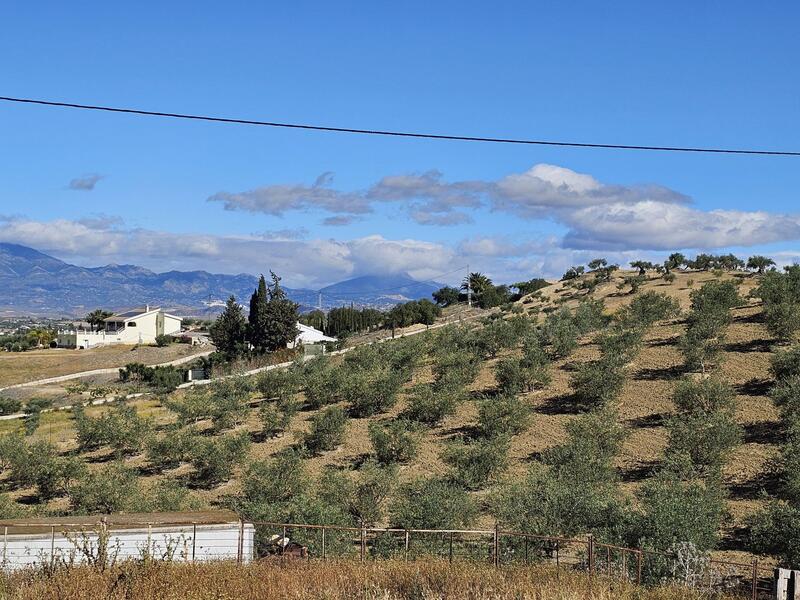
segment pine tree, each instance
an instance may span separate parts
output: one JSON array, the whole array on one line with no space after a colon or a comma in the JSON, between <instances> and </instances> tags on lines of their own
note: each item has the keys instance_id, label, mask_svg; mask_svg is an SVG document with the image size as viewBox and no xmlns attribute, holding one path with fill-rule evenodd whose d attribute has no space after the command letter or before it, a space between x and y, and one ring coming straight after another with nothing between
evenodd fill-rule
<instances>
[{"instance_id":1,"label":"pine tree","mask_svg":"<svg viewBox=\"0 0 800 600\"><path fill-rule=\"evenodd\" d=\"M269 300L265 304L263 320L263 329L259 330L263 341L263 349L267 351L274 351L285 347L296 339L298 332L297 328L298 316L298 305L288 298L280 285L280 277L271 271L272 284L268 289Z\"/></svg>"},{"instance_id":2,"label":"pine tree","mask_svg":"<svg viewBox=\"0 0 800 600\"><path fill-rule=\"evenodd\" d=\"M218 351L228 356L235 356L242 353L245 348L245 343L247 324L241 309L233 295L227 301L225 310L217 319L210 329L211 338Z\"/></svg>"},{"instance_id":3,"label":"pine tree","mask_svg":"<svg viewBox=\"0 0 800 600\"><path fill-rule=\"evenodd\" d=\"M248 340L257 352L262 352L266 351L267 342L266 325L268 299L268 291L264 276L261 275L257 288L251 297L250 304L250 309L248 317L247 334Z\"/></svg>"}]
</instances>

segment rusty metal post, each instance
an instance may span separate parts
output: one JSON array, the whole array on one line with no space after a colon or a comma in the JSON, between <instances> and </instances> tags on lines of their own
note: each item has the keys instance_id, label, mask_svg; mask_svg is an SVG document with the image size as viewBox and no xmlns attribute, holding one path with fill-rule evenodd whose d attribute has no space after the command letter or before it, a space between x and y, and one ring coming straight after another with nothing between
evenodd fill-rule
<instances>
[{"instance_id":1,"label":"rusty metal post","mask_svg":"<svg viewBox=\"0 0 800 600\"><path fill-rule=\"evenodd\" d=\"M624 574L625 579L627 580L629 579L627 565L627 555L628 551L623 549L622 554L622 570Z\"/></svg>"},{"instance_id":2,"label":"rusty metal post","mask_svg":"<svg viewBox=\"0 0 800 600\"><path fill-rule=\"evenodd\" d=\"M244 521L240 519L239 528L238 544L237 553L237 564L242 564L243 560L244 536Z\"/></svg>"},{"instance_id":3,"label":"rusty metal post","mask_svg":"<svg viewBox=\"0 0 800 600\"><path fill-rule=\"evenodd\" d=\"M197 528L196 524L193 524L192 537L192 562L195 562L196 550L196 544Z\"/></svg>"},{"instance_id":4,"label":"rusty metal post","mask_svg":"<svg viewBox=\"0 0 800 600\"><path fill-rule=\"evenodd\" d=\"M606 571L608 576L612 575L611 574L611 551L610 546L606 546L607 553L606 551L607 567Z\"/></svg>"},{"instance_id":5,"label":"rusty metal post","mask_svg":"<svg viewBox=\"0 0 800 600\"><path fill-rule=\"evenodd\" d=\"M454 534L451 530L449 537L449 561L452 565L453 559L453 538Z\"/></svg>"},{"instance_id":6,"label":"rusty metal post","mask_svg":"<svg viewBox=\"0 0 800 600\"><path fill-rule=\"evenodd\" d=\"M642 551L638 549L637 556L637 585L641 585L642 573Z\"/></svg>"},{"instance_id":7,"label":"rusty metal post","mask_svg":"<svg viewBox=\"0 0 800 600\"><path fill-rule=\"evenodd\" d=\"M55 547L55 527L51 525L51 542L50 546L51 554L51 559L50 563L51 569L54 565L55 561L54 551Z\"/></svg>"},{"instance_id":8,"label":"rusty metal post","mask_svg":"<svg viewBox=\"0 0 800 600\"><path fill-rule=\"evenodd\" d=\"M590 579L594 574L595 567L594 560L594 540L593 535L590 534L588 537L588 563Z\"/></svg>"},{"instance_id":9,"label":"rusty metal post","mask_svg":"<svg viewBox=\"0 0 800 600\"><path fill-rule=\"evenodd\" d=\"M410 544L410 533L408 529L405 530L404 541L404 557L405 561L408 561L409 552Z\"/></svg>"},{"instance_id":10,"label":"rusty metal post","mask_svg":"<svg viewBox=\"0 0 800 600\"><path fill-rule=\"evenodd\" d=\"M525 535L525 543L524 547L525 555L525 564L528 565L529 563L529 539L528 535Z\"/></svg>"},{"instance_id":11,"label":"rusty metal post","mask_svg":"<svg viewBox=\"0 0 800 600\"><path fill-rule=\"evenodd\" d=\"M556 564L557 572L556 570L557 578L558 579L560 579L560 544L559 540L556 540L556 546L555 550L556 554Z\"/></svg>"},{"instance_id":12,"label":"rusty metal post","mask_svg":"<svg viewBox=\"0 0 800 600\"><path fill-rule=\"evenodd\" d=\"M495 567L499 566L499 523L496 523L494 531L494 544L493 542L494 554L493 561Z\"/></svg>"},{"instance_id":13,"label":"rusty metal post","mask_svg":"<svg viewBox=\"0 0 800 600\"><path fill-rule=\"evenodd\" d=\"M322 530L321 554L323 560L327 559L326 558L326 529L323 525Z\"/></svg>"},{"instance_id":14,"label":"rusty metal post","mask_svg":"<svg viewBox=\"0 0 800 600\"><path fill-rule=\"evenodd\" d=\"M3 547L3 565L5 565L7 561L8 538L8 526L4 526Z\"/></svg>"},{"instance_id":15,"label":"rusty metal post","mask_svg":"<svg viewBox=\"0 0 800 600\"><path fill-rule=\"evenodd\" d=\"M360 557L362 563L365 561L366 553L366 530L362 526L361 531Z\"/></svg>"},{"instance_id":16,"label":"rusty metal post","mask_svg":"<svg viewBox=\"0 0 800 600\"><path fill-rule=\"evenodd\" d=\"M754 558L752 566L752 600L757 600L757 593L758 571L758 560Z\"/></svg>"}]
</instances>

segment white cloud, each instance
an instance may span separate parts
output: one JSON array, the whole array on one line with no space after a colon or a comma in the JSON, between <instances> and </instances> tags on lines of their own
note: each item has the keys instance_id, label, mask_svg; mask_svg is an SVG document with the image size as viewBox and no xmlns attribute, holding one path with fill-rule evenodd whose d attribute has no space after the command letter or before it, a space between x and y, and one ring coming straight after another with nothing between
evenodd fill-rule
<instances>
[{"instance_id":1,"label":"white cloud","mask_svg":"<svg viewBox=\"0 0 800 600\"><path fill-rule=\"evenodd\" d=\"M347 278L365 274L406 272L423 279L451 269L455 258L453 250L441 244L408 239L390 240L377 235L349 240L319 239L306 240L288 239L266 239L262 236L221 236L206 234L178 234L142 229L98 229L77 221L57 220L44 222L21 218L0 218L0 241L30 245L64 260L87 266L96 266L109 262L138 264L156 271L201 269L213 272L234 273L260 273L271 269L281 274L286 284L292 287L310 286L315 288Z\"/></svg>"}]
</instances>

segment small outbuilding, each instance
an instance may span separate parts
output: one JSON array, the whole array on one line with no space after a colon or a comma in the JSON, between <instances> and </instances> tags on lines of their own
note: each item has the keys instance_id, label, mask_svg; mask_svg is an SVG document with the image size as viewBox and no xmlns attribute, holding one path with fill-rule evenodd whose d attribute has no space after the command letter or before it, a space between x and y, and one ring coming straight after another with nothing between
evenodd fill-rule
<instances>
[{"instance_id":1,"label":"small outbuilding","mask_svg":"<svg viewBox=\"0 0 800 600\"><path fill-rule=\"evenodd\" d=\"M0 520L0 534L2 538L2 566L7 571L51 565L69 565L93 563L104 559L108 563L148 558L178 562L202 562L216 560L234 560L246 563L253 560L255 532L253 525L242 522L234 512L222 510L214 511L116 514L101 516Z\"/></svg>"},{"instance_id":2,"label":"small outbuilding","mask_svg":"<svg viewBox=\"0 0 800 600\"><path fill-rule=\"evenodd\" d=\"M336 342L337 338L327 336L321 331L311 326L298 322L297 325L298 334L294 342L288 345L289 348L320 343L332 342Z\"/></svg>"}]
</instances>

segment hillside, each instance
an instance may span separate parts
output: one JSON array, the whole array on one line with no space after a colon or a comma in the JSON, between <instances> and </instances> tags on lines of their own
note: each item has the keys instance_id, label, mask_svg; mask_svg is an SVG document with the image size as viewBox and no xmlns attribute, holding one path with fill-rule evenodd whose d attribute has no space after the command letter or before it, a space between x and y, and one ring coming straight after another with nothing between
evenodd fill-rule
<instances>
[{"instance_id":1,"label":"hillside","mask_svg":"<svg viewBox=\"0 0 800 600\"><path fill-rule=\"evenodd\" d=\"M690 307L690 293L708 282L734 280L743 298L758 282L758 276L743 273L677 272L673 283L650 277L634 295L617 288L626 272L596 287L591 297L604 301L606 315L616 313L641 294L654 291L675 299L685 315L658 321L647 329L641 349L624 367L627 377L615 405L619 420L627 435L614 463L623 495L637 505L636 493L660 469L667 440L666 421L674 411L672 394L676 384L686 377L677 341L686 329L685 312ZM717 374L735 388L735 417L743 432L742 443L736 447L723 468L723 481L730 495L725 502L731 516L723 522L717 555L747 560L742 534L746 518L766 503L760 496L761 488L771 486L770 460L776 455L781 436L778 413L767 395L773 340L762 323L760 302L748 300L744 306L733 309ZM565 358L555 359L550 369L551 381L542 389L517 395L531 415L528 425L510 440L508 467L499 480L468 494L478 501L479 513L474 523L489 527L495 522L487 501L507 481L520 481L531 466L539 463L548 450L567 440L566 427L584 412L575 406L570 378L579 366L599 357L596 331L581 337L577 348ZM475 379L467 385L467 398L438 424L421 428L419 449L415 457L398 468L396 478L401 484L422 477L447 475L450 468L442 457L449 441L474 433L481 400L490 401L496 397L495 367L503 358L520 354L513 346L481 362ZM311 479L319 477L331 466L348 476L360 473L363 463L374 454L369 434L370 423L384 423L407 414L413 387L434 380L436 334L416 337L429 348L402 385L397 403L371 416L349 418L343 442L302 460ZM155 469L142 451L135 451L125 458L145 490L168 477L190 487L189 496L196 505L228 503L241 492L245 461L240 461L230 480L208 486L192 481L193 466L183 458L175 468ZM252 380L246 392L250 409L223 429L233 432L247 432L252 443L247 453L247 460L267 459L294 445L322 410L304 406L291 420L286 432L273 437L261 434L263 424L258 411L262 395ZM73 416L62 412L42 414L42 423L31 439L51 440L62 453L82 455L91 471L103 470L112 456L107 446L78 454ZM560 305L575 308L586 292L559 282L517 302L515 311L540 322ZM176 417L165 405L194 397L192 391L178 391L168 399L154 394L129 402L139 414L153 419L159 436L173 437ZM7 470L3 476L10 497L41 510L62 511L69 510L69 495L60 494L43 504L37 504L34 487L11 484ZM109 413L110 408L90 408L85 411L90 417ZM217 436L205 420L194 426ZM6 432L20 425L7 422L1 426ZM469 327L481 329L475 321Z\"/></svg>"}]
</instances>

